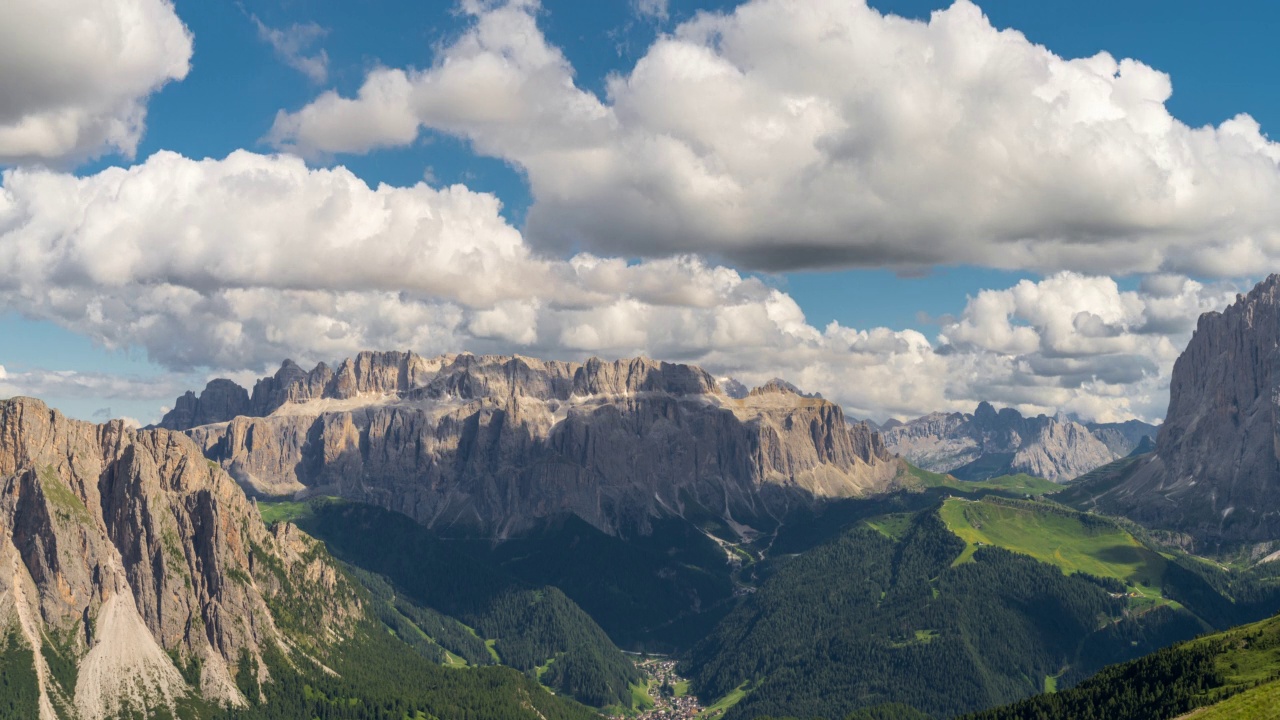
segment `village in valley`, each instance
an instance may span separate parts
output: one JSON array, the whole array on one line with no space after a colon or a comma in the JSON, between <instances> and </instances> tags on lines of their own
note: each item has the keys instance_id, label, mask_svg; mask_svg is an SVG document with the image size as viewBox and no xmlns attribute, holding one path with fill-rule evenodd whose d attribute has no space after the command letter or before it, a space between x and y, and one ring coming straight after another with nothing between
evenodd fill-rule
<instances>
[{"instance_id":1,"label":"village in valley","mask_svg":"<svg viewBox=\"0 0 1280 720\"><path fill-rule=\"evenodd\" d=\"M611 716L617 720L622 720L629 717L640 720L690 720L694 718L717 718L722 712L710 712L701 703L697 697L688 692L689 682L675 673L676 661L662 657L648 657L637 660L637 665L644 677L652 705L638 708L638 714L629 716L621 715Z\"/></svg>"}]
</instances>

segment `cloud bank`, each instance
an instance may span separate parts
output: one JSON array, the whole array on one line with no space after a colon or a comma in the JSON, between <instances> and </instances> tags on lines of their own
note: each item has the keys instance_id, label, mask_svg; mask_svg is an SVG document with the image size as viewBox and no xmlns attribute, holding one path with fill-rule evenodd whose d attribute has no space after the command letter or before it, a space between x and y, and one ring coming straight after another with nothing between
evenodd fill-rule
<instances>
[{"instance_id":1,"label":"cloud bank","mask_svg":"<svg viewBox=\"0 0 1280 720\"><path fill-rule=\"evenodd\" d=\"M984 399L1034 412L1073 411L1096 418L1158 417L1163 411L1169 369L1200 312L1227 304L1235 288L1198 283L1179 276L1154 276L1139 290L1123 291L1109 278L1066 272L975 295L931 337L913 330L812 325L794 300L762 279L688 255L634 262L582 253L565 260L543 258L502 218L497 198L459 186L371 187L346 169L312 169L297 157L238 152L220 160L196 160L162 152L131 168L110 168L86 177L35 169L8 170L0 190L0 308L62 325L109 348L138 347L172 372L262 373L289 356L304 362L331 360L368 348L408 348L420 352L513 352L564 358L642 354L701 363L713 371L757 383L781 374L865 417L910 416L936 410L967 409Z\"/></svg>"},{"instance_id":2,"label":"cloud bank","mask_svg":"<svg viewBox=\"0 0 1280 720\"><path fill-rule=\"evenodd\" d=\"M132 159L144 129L147 98L166 83L186 77L192 52L192 38L168 0L11 0L5 3L0 31L0 164L37 163L68 165L114 151Z\"/></svg>"},{"instance_id":3,"label":"cloud bank","mask_svg":"<svg viewBox=\"0 0 1280 720\"><path fill-rule=\"evenodd\" d=\"M1213 127L1189 128L1168 114L1169 77L1134 60L1061 58L1012 31L999 31L967 0L920 23L886 15L850 0L749 0L730 13L703 13L658 38L629 72L610 77L604 99L578 88L571 63L540 33L535 1L461 3L474 22L425 69L375 68L352 98L327 91L306 107L277 115L270 139L293 154L238 153L197 161L169 151L83 177L47 168L114 151L131 157L143 130L147 97L188 70L192 38L165 0L22 2L0 32L0 162L20 165L0 175L0 309L57 324L109 348L139 348L168 371L154 380L0 368L0 393L168 399L178 379L209 372L245 378L293 357L301 362L332 361L363 349L406 348L421 352L515 352L555 358L643 355L690 362L757 384L779 374L867 418L909 417L937 410L969 410L982 399L1033 413L1065 410L1098 420L1157 419L1165 409L1169 371L1200 313L1229 304L1237 286L1187 277L1247 277L1280 259L1280 149L1245 115ZM969 264L1043 272L1044 279L978 291L930 331L821 325L768 279L742 270L859 266L927 268L942 264ZM302 159L412 144L425 132L446 132L522 169L535 198L524 229L508 224L496 197L458 185L371 186L344 167L315 168ZM328 68L314 25L278 30L257 26L286 62L321 82ZM1123 290L1111 273L1143 273L1141 286ZM635 9L660 18L665 2L637 2Z\"/></svg>"},{"instance_id":4,"label":"cloud bank","mask_svg":"<svg viewBox=\"0 0 1280 720\"><path fill-rule=\"evenodd\" d=\"M575 85L575 69L536 27L537 2L465 4L475 23L424 69L375 68L353 98L327 91L303 109L278 114L270 138L280 147L315 156L407 145L427 129L468 139L477 152L510 161L526 172L534 199L525 233L535 246L560 251L573 247L605 255L659 257L692 252L756 269L969 264L1049 273L1064 269L1096 274L1165 272L1239 278L1280 258L1280 150L1246 114L1214 126L1191 128L1171 116L1165 105L1173 90L1169 76L1137 61L1101 55L1064 59L1013 30L998 30L967 0L920 22L882 14L856 0L750 0L729 13L702 13L655 41L630 72L610 77L604 99Z\"/></svg>"},{"instance_id":5,"label":"cloud bank","mask_svg":"<svg viewBox=\"0 0 1280 720\"><path fill-rule=\"evenodd\" d=\"M171 401L175 396L175 391L181 391L180 379L173 376L163 375L150 378L130 377L105 373L85 373L69 371L54 371L38 369L8 372L0 365L0 399L20 395L40 398L59 397L91 397L126 400L153 400L157 403Z\"/></svg>"}]
</instances>

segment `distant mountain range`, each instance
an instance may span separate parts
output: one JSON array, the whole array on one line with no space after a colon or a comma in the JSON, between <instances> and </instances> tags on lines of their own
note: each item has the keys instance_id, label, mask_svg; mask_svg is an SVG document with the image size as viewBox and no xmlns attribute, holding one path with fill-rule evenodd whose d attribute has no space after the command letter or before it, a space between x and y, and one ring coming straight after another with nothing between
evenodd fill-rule
<instances>
[{"instance_id":1,"label":"distant mountain range","mask_svg":"<svg viewBox=\"0 0 1280 720\"><path fill-rule=\"evenodd\" d=\"M936 472L949 473L962 480L982 480L1003 475L1022 473L1064 483L1132 452L1147 438L1154 437L1157 427L1136 420L1107 424L1094 423L1082 424L1065 418L1044 416L1026 418L1012 408L997 409L984 401L971 413L934 413L903 423L891 420L881 427L886 447L919 467Z\"/></svg>"}]
</instances>

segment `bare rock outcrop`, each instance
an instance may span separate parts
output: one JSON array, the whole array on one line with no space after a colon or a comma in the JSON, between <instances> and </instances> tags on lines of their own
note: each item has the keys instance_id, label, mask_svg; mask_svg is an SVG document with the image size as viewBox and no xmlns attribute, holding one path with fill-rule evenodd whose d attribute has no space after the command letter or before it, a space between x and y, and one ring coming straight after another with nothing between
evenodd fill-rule
<instances>
[{"instance_id":1,"label":"bare rock outcrop","mask_svg":"<svg viewBox=\"0 0 1280 720\"><path fill-rule=\"evenodd\" d=\"M446 355L433 358L391 352L362 354L343 363L316 395L323 367L306 374L288 367L258 385L284 401L267 413L187 429L190 436L249 491L269 495L324 491L402 511L429 526L465 525L501 536L525 529L543 518L572 512L607 532L645 532L654 517L682 513L691 505L738 521L777 514L792 503L881 492L896 486L900 470L875 431L865 424L847 422L838 406L776 382L736 400L721 392L715 378L698 367L639 359L569 363L513 356Z\"/></svg>"},{"instance_id":2,"label":"bare rock outcrop","mask_svg":"<svg viewBox=\"0 0 1280 720\"><path fill-rule=\"evenodd\" d=\"M245 701L232 678L234 665L244 653L257 662L267 644L284 642L266 602L284 589L255 581L254 565L270 559L284 569L315 559L290 554L263 525L256 510L235 482L183 435L165 430L133 431L117 420L100 426L68 419L35 399L17 398L0 402L0 631L15 627L34 652L41 695L41 717L72 716L88 719L116 716L122 707L170 707L179 698L193 693L220 703L241 704ZM54 654L77 668L73 688L52 673L46 658ZM336 614L352 611L348 600L338 596L333 603Z\"/></svg>"},{"instance_id":3,"label":"bare rock outcrop","mask_svg":"<svg viewBox=\"0 0 1280 720\"><path fill-rule=\"evenodd\" d=\"M232 381L225 379L215 379L209 382L198 397L194 392L189 391L175 401L174 408L165 415L159 426L169 429L179 429L212 423L223 422L240 415L249 414L254 409L247 391Z\"/></svg>"},{"instance_id":4,"label":"bare rock outcrop","mask_svg":"<svg viewBox=\"0 0 1280 720\"><path fill-rule=\"evenodd\" d=\"M1096 422L1084 424L1090 433L1100 440L1118 457L1123 457L1135 453L1141 447L1153 444L1158 431L1156 426L1135 419L1123 422L1113 423L1100 423Z\"/></svg>"},{"instance_id":5,"label":"bare rock outcrop","mask_svg":"<svg viewBox=\"0 0 1280 720\"><path fill-rule=\"evenodd\" d=\"M1057 481L1071 480L1112 461L1119 455L1082 425L1075 422L1051 419L1035 428L1032 435L1015 451L1010 466L1013 471Z\"/></svg>"}]
</instances>

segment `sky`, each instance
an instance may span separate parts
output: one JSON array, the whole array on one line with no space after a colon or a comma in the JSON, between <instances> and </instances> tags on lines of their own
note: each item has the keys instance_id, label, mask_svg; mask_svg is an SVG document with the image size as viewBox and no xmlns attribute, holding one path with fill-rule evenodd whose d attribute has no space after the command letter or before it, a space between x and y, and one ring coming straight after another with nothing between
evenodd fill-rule
<instances>
[{"instance_id":1,"label":"sky","mask_svg":"<svg viewBox=\"0 0 1280 720\"><path fill-rule=\"evenodd\" d=\"M1280 264L1280 148L1267 133L1280 122L1280 99L1270 89L1280 54L1269 37L1280 10L1258 2L815 0L570 2L566 0L344 1L14 0L0 29L0 396L37 395L75 418L156 421L178 394L220 376L250 384L285 360L333 362L363 349L513 353L563 359L641 355L696 364L754 385L778 375L872 420L971 409L981 400L1031 413L1066 412L1087 420L1161 419L1167 406L1169 375L1200 314L1224 307Z\"/></svg>"}]
</instances>

